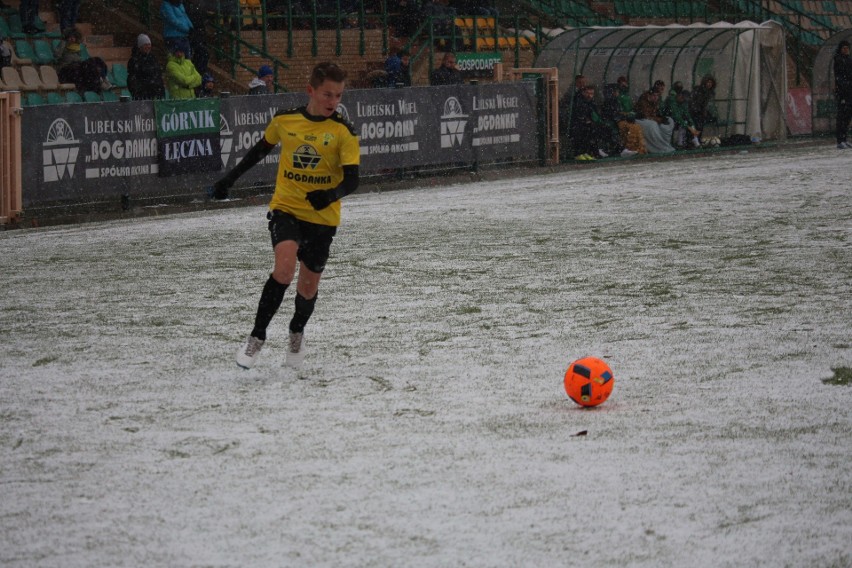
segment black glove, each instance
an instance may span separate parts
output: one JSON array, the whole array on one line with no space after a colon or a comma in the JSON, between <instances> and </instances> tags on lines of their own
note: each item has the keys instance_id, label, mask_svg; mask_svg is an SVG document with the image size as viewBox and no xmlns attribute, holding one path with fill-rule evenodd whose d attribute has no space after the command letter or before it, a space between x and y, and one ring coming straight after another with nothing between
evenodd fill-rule
<instances>
[{"instance_id":1,"label":"black glove","mask_svg":"<svg viewBox=\"0 0 852 568\"><path fill-rule=\"evenodd\" d=\"M327 207L332 203L338 200L338 196L335 189L327 189L325 190L316 190L307 193L306 198L315 210L321 210Z\"/></svg>"}]
</instances>

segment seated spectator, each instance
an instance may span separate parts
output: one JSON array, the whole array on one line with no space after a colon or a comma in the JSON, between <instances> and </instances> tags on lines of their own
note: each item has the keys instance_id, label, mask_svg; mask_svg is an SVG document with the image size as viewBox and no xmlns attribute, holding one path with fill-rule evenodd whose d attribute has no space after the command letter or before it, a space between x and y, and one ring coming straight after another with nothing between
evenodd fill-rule
<instances>
[{"instance_id":1,"label":"seated spectator","mask_svg":"<svg viewBox=\"0 0 852 568\"><path fill-rule=\"evenodd\" d=\"M675 145L679 148L684 148L688 147L687 140L691 143L692 147L700 147L701 145L699 138L700 133L695 127L691 116L689 112L689 104L690 92L682 89L675 96L674 101L669 104L669 115L675 123L675 128L673 132L673 140Z\"/></svg>"},{"instance_id":2,"label":"seated spectator","mask_svg":"<svg viewBox=\"0 0 852 568\"><path fill-rule=\"evenodd\" d=\"M214 77L209 73L207 73L202 76L202 84L197 93L197 97L200 98L214 97L217 96L215 92L215 82Z\"/></svg>"},{"instance_id":3,"label":"seated spectator","mask_svg":"<svg viewBox=\"0 0 852 568\"><path fill-rule=\"evenodd\" d=\"M388 86L388 73L383 69L374 69L365 75L365 84L371 88L384 88Z\"/></svg>"},{"instance_id":4,"label":"seated spectator","mask_svg":"<svg viewBox=\"0 0 852 568\"><path fill-rule=\"evenodd\" d=\"M1 31L0 33L0 68L12 65L11 61L12 57L12 49L10 45L6 43L6 39Z\"/></svg>"},{"instance_id":5,"label":"seated spectator","mask_svg":"<svg viewBox=\"0 0 852 568\"><path fill-rule=\"evenodd\" d=\"M455 53L448 52L443 55L441 65L433 71L430 77L430 85L449 85L462 84L463 81L461 73L457 66Z\"/></svg>"},{"instance_id":6,"label":"seated spectator","mask_svg":"<svg viewBox=\"0 0 852 568\"><path fill-rule=\"evenodd\" d=\"M82 61L82 33L75 27L71 27L63 31L63 39L54 50L54 54L55 60L54 64L57 69L67 64Z\"/></svg>"},{"instance_id":7,"label":"seated spectator","mask_svg":"<svg viewBox=\"0 0 852 568\"><path fill-rule=\"evenodd\" d=\"M57 74L61 83L74 83L77 91L81 93L88 91L99 93L103 91L109 90L113 87L106 79L108 69L106 63L100 57L92 57L84 61L73 62L63 66L59 69Z\"/></svg>"},{"instance_id":8,"label":"seated spectator","mask_svg":"<svg viewBox=\"0 0 852 568\"><path fill-rule=\"evenodd\" d=\"M713 124L718 122L718 117L716 116L715 109L711 104L715 97L716 79L711 75L705 75L702 79L699 85L695 86L690 98L689 109L692 118L696 129L703 132L706 124Z\"/></svg>"},{"instance_id":9,"label":"seated spectator","mask_svg":"<svg viewBox=\"0 0 852 568\"><path fill-rule=\"evenodd\" d=\"M272 67L268 65L262 65L258 72L257 77L253 78L249 84L249 95L273 94L275 92L274 85L274 73Z\"/></svg>"},{"instance_id":10,"label":"seated spectator","mask_svg":"<svg viewBox=\"0 0 852 568\"><path fill-rule=\"evenodd\" d=\"M195 98L195 89L201 86L201 76L195 68L191 60L187 58L183 46L178 43L173 46L172 51L169 55L165 70L166 86L171 99L191 99Z\"/></svg>"},{"instance_id":11,"label":"seated spectator","mask_svg":"<svg viewBox=\"0 0 852 568\"><path fill-rule=\"evenodd\" d=\"M616 103L612 110L613 118L619 130L622 142L626 148L640 154L646 154L647 150L642 129L640 125L636 123L636 114L634 110L632 98L629 93L629 83L626 77L620 76L617 80L617 89L614 95Z\"/></svg>"},{"instance_id":12,"label":"seated spectator","mask_svg":"<svg viewBox=\"0 0 852 568\"><path fill-rule=\"evenodd\" d=\"M410 62L410 53L406 50L401 50L397 53L393 52L385 61L385 70L387 73L387 86L392 87L407 87L411 86Z\"/></svg>"},{"instance_id":13,"label":"seated spectator","mask_svg":"<svg viewBox=\"0 0 852 568\"><path fill-rule=\"evenodd\" d=\"M679 81L674 82L670 91L663 101L660 106L660 111L663 116L671 116L671 108L676 102L676 98L679 93L683 91L683 84Z\"/></svg>"},{"instance_id":14,"label":"seated spectator","mask_svg":"<svg viewBox=\"0 0 852 568\"><path fill-rule=\"evenodd\" d=\"M612 154L623 152L624 148L620 143L617 134L605 123L594 99L595 91L594 87L588 85L582 89L580 97L575 101L571 119L570 134L572 140L575 159L582 160L593 160L599 158L605 158ZM635 153L623 154L627 156Z\"/></svg>"},{"instance_id":15,"label":"seated spectator","mask_svg":"<svg viewBox=\"0 0 852 568\"><path fill-rule=\"evenodd\" d=\"M659 93L652 89L642 94L636 104L636 122L641 126L647 152L652 153L666 153L675 152L671 143L672 134L674 127L674 121L670 118L663 117L659 111Z\"/></svg>"},{"instance_id":16,"label":"seated spectator","mask_svg":"<svg viewBox=\"0 0 852 568\"><path fill-rule=\"evenodd\" d=\"M150 38L145 34L140 34L137 38L136 44L133 48L132 53L127 65L128 75L128 88L134 100L161 99L165 97L165 90L163 82L161 66L152 52L152 44Z\"/></svg>"}]
</instances>

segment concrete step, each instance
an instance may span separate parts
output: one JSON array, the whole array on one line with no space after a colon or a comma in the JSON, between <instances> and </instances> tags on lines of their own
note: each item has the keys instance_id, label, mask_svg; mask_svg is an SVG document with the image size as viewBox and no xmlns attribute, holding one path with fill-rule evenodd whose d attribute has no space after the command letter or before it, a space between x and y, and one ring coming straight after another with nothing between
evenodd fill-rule
<instances>
[{"instance_id":1,"label":"concrete step","mask_svg":"<svg viewBox=\"0 0 852 568\"><path fill-rule=\"evenodd\" d=\"M114 39L112 35L90 34L84 34L84 41L87 47L92 48L108 48L115 47L114 43Z\"/></svg>"},{"instance_id":2,"label":"concrete step","mask_svg":"<svg viewBox=\"0 0 852 568\"><path fill-rule=\"evenodd\" d=\"M123 47L91 47L87 46L90 57L99 57L102 59L111 67L112 63L118 62L126 65L131 55L132 49Z\"/></svg>"}]
</instances>

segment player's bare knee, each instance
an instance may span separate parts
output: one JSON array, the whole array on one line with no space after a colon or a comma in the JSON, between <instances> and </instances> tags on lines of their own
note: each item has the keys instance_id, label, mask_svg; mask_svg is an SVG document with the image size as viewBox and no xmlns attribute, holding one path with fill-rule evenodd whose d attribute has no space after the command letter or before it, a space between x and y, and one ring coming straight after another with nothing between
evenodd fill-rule
<instances>
[{"instance_id":1,"label":"player's bare knee","mask_svg":"<svg viewBox=\"0 0 852 568\"><path fill-rule=\"evenodd\" d=\"M277 268L272 271L271 275L274 280L279 283L284 285L288 285L292 282L294 275L294 270L286 269L277 269Z\"/></svg>"}]
</instances>

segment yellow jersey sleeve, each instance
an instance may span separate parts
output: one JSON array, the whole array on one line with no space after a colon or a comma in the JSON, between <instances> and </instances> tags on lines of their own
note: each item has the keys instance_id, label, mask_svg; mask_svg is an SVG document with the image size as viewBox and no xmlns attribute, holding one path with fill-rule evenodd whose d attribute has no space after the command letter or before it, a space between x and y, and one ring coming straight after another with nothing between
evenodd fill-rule
<instances>
[{"instance_id":1,"label":"yellow jersey sleeve","mask_svg":"<svg viewBox=\"0 0 852 568\"><path fill-rule=\"evenodd\" d=\"M268 124L266 129L264 133L264 137L267 142L272 145L277 145L280 141L278 129L274 127L274 120Z\"/></svg>"}]
</instances>

